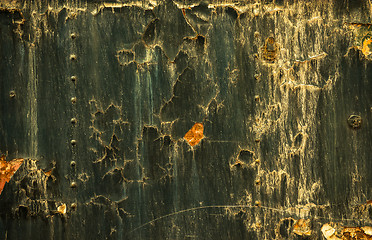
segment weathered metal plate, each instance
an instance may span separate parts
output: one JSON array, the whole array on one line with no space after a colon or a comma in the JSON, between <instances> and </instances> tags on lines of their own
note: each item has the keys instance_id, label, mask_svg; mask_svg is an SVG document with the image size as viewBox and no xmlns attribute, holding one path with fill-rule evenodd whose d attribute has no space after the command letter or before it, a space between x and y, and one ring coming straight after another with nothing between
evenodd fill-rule
<instances>
[{"instance_id":1,"label":"weathered metal plate","mask_svg":"<svg viewBox=\"0 0 372 240\"><path fill-rule=\"evenodd\" d=\"M371 5L368 1L191 1L22 1L0 2L0 152L6 156L6 161L24 159L20 168L0 168L5 186L0 196L0 239L323 239L371 239L372 197L372 127Z\"/></svg>"}]
</instances>

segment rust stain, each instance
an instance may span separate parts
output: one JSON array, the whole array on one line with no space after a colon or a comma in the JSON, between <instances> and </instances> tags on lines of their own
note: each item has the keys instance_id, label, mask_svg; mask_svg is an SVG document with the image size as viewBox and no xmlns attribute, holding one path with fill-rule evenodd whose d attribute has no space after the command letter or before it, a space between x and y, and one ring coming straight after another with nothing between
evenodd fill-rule
<instances>
[{"instance_id":1,"label":"rust stain","mask_svg":"<svg viewBox=\"0 0 372 240\"><path fill-rule=\"evenodd\" d=\"M204 127L202 123L195 123L193 127L185 134L184 139L188 142L190 146L194 146L198 144L204 136L203 133Z\"/></svg>"},{"instance_id":2,"label":"rust stain","mask_svg":"<svg viewBox=\"0 0 372 240\"><path fill-rule=\"evenodd\" d=\"M2 155L0 158L0 195L5 185L5 183L9 182L12 177L21 165L23 163L24 159L15 159L10 161L6 161L5 159L5 155Z\"/></svg>"},{"instance_id":3,"label":"rust stain","mask_svg":"<svg viewBox=\"0 0 372 240\"><path fill-rule=\"evenodd\" d=\"M312 232L311 227L311 223L310 219L304 220L306 219L300 219L296 221L293 227L293 232L298 235L303 236L310 236Z\"/></svg>"}]
</instances>

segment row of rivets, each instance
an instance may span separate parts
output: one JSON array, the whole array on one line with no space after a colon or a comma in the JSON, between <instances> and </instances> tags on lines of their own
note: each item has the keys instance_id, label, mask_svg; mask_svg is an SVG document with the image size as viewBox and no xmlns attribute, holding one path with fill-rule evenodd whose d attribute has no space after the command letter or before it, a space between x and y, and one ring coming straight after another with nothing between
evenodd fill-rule
<instances>
[{"instance_id":1,"label":"row of rivets","mask_svg":"<svg viewBox=\"0 0 372 240\"><path fill-rule=\"evenodd\" d=\"M75 63L77 59L77 55L75 54L71 54L70 56L70 60ZM73 74L70 78L71 82L75 85L77 80L77 77L74 75ZM77 102L77 100L76 96L72 96L70 100L73 105ZM74 117L72 117L70 121L72 125L76 125L77 121L78 120ZM72 188L76 188L77 187L77 183L76 181L72 181L70 184L71 189ZM77 144L77 141L74 139L73 138L70 142L70 143L74 148ZM71 168L75 168L76 167L76 163L75 161L71 161L70 164ZM77 36L76 33L71 33L71 35L70 36L72 40L76 39ZM76 209L77 205L76 203L72 203L71 205L71 209Z\"/></svg>"}]
</instances>

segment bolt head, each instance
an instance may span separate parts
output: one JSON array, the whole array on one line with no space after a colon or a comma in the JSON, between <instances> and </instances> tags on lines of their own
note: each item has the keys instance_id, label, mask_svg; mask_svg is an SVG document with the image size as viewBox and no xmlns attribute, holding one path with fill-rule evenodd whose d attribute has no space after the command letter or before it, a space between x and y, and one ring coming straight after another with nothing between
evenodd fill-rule
<instances>
[{"instance_id":1,"label":"bolt head","mask_svg":"<svg viewBox=\"0 0 372 240\"><path fill-rule=\"evenodd\" d=\"M14 90L10 91L9 94L10 98L14 98L16 95Z\"/></svg>"}]
</instances>

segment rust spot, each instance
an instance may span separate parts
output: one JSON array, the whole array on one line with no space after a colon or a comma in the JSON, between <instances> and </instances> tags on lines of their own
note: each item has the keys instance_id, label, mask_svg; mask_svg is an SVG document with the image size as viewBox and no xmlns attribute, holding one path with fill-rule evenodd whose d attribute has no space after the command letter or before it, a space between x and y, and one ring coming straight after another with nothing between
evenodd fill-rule
<instances>
[{"instance_id":1,"label":"rust spot","mask_svg":"<svg viewBox=\"0 0 372 240\"><path fill-rule=\"evenodd\" d=\"M195 123L193 127L185 134L184 139L188 142L190 146L194 146L198 144L204 136L203 133L204 127L202 123Z\"/></svg>"},{"instance_id":2,"label":"rust spot","mask_svg":"<svg viewBox=\"0 0 372 240\"><path fill-rule=\"evenodd\" d=\"M311 223L310 219L304 220L306 219L300 219L296 221L293 227L293 232L298 235L301 236L310 236L312 232L311 227Z\"/></svg>"},{"instance_id":3,"label":"rust spot","mask_svg":"<svg viewBox=\"0 0 372 240\"><path fill-rule=\"evenodd\" d=\"M50 170L43 173L48 177L50 177L52 174L53 169Z\"/></svg>"},{"instance_id":4,"label":"rust spot","mask_svg":"<svg viewBox=\"0 0 372 240\"><path fill-rule=\"evenodd\" d=\"M5 155L2 155L0 158L0 195L5 185L5 183L9 182L12 177L17 170L18 170L22 163L23 163L24 159L15 159L10 161L6 161L5 159Z\"/></svg>"}]
</instances>

